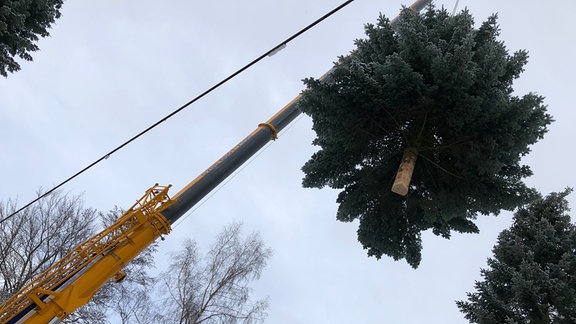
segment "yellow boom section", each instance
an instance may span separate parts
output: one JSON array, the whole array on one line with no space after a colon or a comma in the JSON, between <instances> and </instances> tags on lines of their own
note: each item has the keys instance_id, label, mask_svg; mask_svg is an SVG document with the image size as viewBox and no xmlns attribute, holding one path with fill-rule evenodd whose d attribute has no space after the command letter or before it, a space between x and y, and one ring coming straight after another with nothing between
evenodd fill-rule
<instances>
[{"instance_id":1,"label":"yellow boom section","mask_svg":"<svg viewBox=\"0 0 576 324\"><path fill-rule=\"evenodd\" d=\"M47 323L56 318L63 319L73 311L87 303L101 286L112 277L117 281L122 280L124 275L122 269L142 251L162 235L170 232L170 223L159 213L174 202L168 196L169 186L160 186L156 184L112 225L80 245L66 255L58 262L46 270L0 306L0 323Z\"/></svg>"}]
</instances>

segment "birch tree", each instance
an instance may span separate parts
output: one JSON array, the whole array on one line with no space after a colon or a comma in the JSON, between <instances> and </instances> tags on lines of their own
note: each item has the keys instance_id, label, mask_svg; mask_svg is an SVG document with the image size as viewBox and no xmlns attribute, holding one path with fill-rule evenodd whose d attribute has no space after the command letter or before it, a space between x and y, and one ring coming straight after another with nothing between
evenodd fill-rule
<instances>
[{"instance_id":1,"label":"birch tree","mask_svg":"<svg viewBox=\"0 0 576 324\"><path fill-rule=\"evenodd\" d=\"M97 215L96 210L84 207L82 197L69 195L56 191L18 214L0 223L0 303L20 289L37 275L54 263L80 243L84 241L92 235ZM16 201L8 200L0 203L0 220L4 218L16 210Z\"/></svg>"},{"instance_id":2,"label":"birch tree","mask_svg":"<svg viewBox=\"0 0 576 324\"><path fill-rule=\"evenodd\" d=\"M259 278L271 254L270 249L266 248L261 238L254 233L242 238L240 224L234 223L223 230L217 237L215 242L205 256L201 254L195 242L191 240L186 241L181 251L173 255L169 270L162 276L165 296L164 308L169 315L165 316L165 322L193 324L202 323L255 323L262 322L266 316L267 300L251 301L250 296L251 290L248 285Z\"/></svg>"}]
</instances>

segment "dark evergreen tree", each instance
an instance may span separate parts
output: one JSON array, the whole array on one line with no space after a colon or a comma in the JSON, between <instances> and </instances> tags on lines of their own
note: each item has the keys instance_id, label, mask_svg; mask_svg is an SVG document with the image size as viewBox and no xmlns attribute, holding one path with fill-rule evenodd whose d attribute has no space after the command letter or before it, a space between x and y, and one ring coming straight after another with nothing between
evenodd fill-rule
<instances>
[{"instance_id":1,"label":"dark evergreen tree","mask_svg":"<svg viewBox=\"0 0 576 324\"><path fill-rule=\"evenodd\" d=\"M20 70L20 65L16 62L15 57L30 61L32 57L30 53L39 49L36 43L40 37L44 37L49 36L48 28L60 17L60 10L64 0L4 0L0 2L0 75L6 77L8 72L15 72Z\"/></svg>"},{"instance_id":2,"label":"dark evergreen tree","mask_svg":"<svg viewBox=\"0 0 576 324\"><path fill-rule=\"evenodd\" d=\"M393 30L386 18L380 17L378 25L366 25L367 39L356 40L357 48L338 62L328 82L312 79L304 80L307 87L299 106L302 111L312 117L316 138L313 143L320 148L303 167L305 187L330 187L339 189L337 220L349 222L359 219L358 239L371 257L380 258L384 253L397 260L404 258L416 269L421 260L421 232L430 229L437 235L448 238L452 230L460 232L479 232L472 220L479 214L498 214L502 209L511 210L537 196L535 191L524 184L523 179L531 174L529 167L520 164L520 158L529 152L529 146L542 137L551 121L541 96L531 93L518 97L513 92L513 80L519 77L527 60L527 52L520 50L511 55L500 40L496 16L492 16L477 29L472 17L466 10L454 16L430 6L424 14L417 14L406 10ZM414 168L408 190L402 196L391 191L400 162L411 164Z\"/></svg>"},{"instance_id":3,"label":"dark evergreen tree","mask_svg":"<svg viewBox=\"0 0 576 324\"><path fill-rule=\"evenodd\" d=\"M457 305L471 323L576 323L576 226L571 223L568 212L568 204L565 197L571 191L567 190L562 193L554 193L518 211L514 217L514 222L510 229L504 230L499 236L498 241L493 250L494 256L488 260L489 269L481 270L483 280L475 284L476 292L468 294L468 301L458 301Z\"/></svg>"}]
</instances>

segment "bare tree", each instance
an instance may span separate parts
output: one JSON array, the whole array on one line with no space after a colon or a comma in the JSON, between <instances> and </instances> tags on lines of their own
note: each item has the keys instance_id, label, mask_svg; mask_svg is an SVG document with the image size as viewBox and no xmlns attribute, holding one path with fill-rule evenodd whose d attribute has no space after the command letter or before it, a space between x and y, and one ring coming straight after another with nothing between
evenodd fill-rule
<instances>
[{"instance_id":1,"label":"bare tree","mask_svg":"<svg viewBox=\"0 0 576 324\"><path fill-rule=\"evenodd\" d=\"M119 283L109 281L96 293L89 303L78 309L63 321L66 323L76 323L80 324L103 323L137 323L141 324L150 323L159 323L159 315L151 298L151 290L156 279L150 276L146 269L154 265L147 262L142 264L142 260L152 256L153 249L147 249L136 259L125 267L126 279Z\"/></svg>"},{"instance_id":2,"label":"bare tree","mask_svg":"<svg viewBox=\"0 0 576 324\"><path fill-rule=\"evenodd\" d=\"M20 213L0 223L0 304L6 300L43 271L57 261L64 255L95 234L99 227L104 228L110 225L124 213L121 209L115 208L107 213L96 212L94 209L84 208L81 196L72 196L56 191ZM121 284L110 282L104 285L87 305L80 308L65 319L64 323L108 323L112 317L120 318L123 323L156 323L158 316L148 294L156 279L149 275L148 270L154 266L153 254L157 245L153 245L144 251L125 268L126 278ZM16 209L16 202L9 200L5 203L0 202L0 219L4 219ZM98 227L97 220L101 223Z\"/></svg>"},{"instance_id":3,"label":"bare tree","mask_svg":"<svg viewBox=\"0 0 576 324\"><path fill-rule=\"evenodd\" d=\"M58 260L71 249L91 236L93 232L95 219L97 214L95 210L88 208L84 208L81 197L66 195L56 191L18 214L0 223L0 304L21 288L38 274ZM16 210L16 202L9 200L5 203L0 201L0 220Z\"/></svg>"},{"instance_id":4,"label":"bare tree","mask_svg":"<svg viewBox=\"0 0 576 324\"><path fill-rule=\"evenodd\" d=\"M251 301L249 283L258 279L271 253L257 234L253 233L245 238L241 237L241 224L232 224L224 229L218 236L215 243L204 257L200 257L195 242L187 240L183 250L174 255L168 271L159 277L153 277L148 273L154 266L153 252L157 249L155 244L145 250L124 269L127 275L125 280L119 284L109 282L100 289L90 302L66 318L65 323L192 323L254 323L264 321L267 304L266 300ZM100 213L84 207L80 196L71 196L55 192L23 212L0 223L0 303L4 301L69 251L93 235L98 228L95 220L100 219L102 227L107 227L124 212L116 208L107 213ZM9 199L7 203L0 202L0 219L14 211L17 204ZM152 300L155 292L164 297L161 301ZM159 290L154 289L157 282L163 282Z\"/></svg>"},{"instance_id":5,"label":"bare tree","mask_svg":"<svg viewBox=\"0 0 576 324\"><path fill-rule=\"evenodd\" d=\"M173 256L168 272L162 275L165 312L163 322L194 324L201 323L251 323L262 322L266 316L267 300L261 300L251 303L249 283L258 279L271 254L271 250L266 247L258 234L253 233L244 239L241 236L241 224L234 223L225 228L219 235L207 255L201 258L195 241L187 240L184 245L184 249Z\"/></svg>"}]
</instances>

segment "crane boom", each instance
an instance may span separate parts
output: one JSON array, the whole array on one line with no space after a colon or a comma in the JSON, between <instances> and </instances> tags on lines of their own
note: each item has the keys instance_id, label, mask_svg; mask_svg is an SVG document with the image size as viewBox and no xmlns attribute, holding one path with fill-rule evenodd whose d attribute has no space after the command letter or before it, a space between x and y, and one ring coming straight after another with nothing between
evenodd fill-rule
<instances>
[{"instance_id":1,"label":"crane boom","mask_svg":"<svg viewBox=\"0 0 576 324\"><path fill-rule=\"evenodd\" d=\"M0 309L0 323L48 323L55 318L63 319L74 310L87 303L98 289L107 281L113 277L116 281L121 281L124 275L122 269L133 259L160 236L170 231L170 224L158 213L174 202L168 196L169 186L160 186L156 185L146 191L144 195L113 224L75 248L25 286L17 293L3 303Z\"/></svg>"},{"instance_id":2,"label":"crane boom","mask_svg":"<svg viewBox=\"0 0 576 324\"><path fill-rule=\"evenodd\" d=\"M31 323L52 323L63 319L76 309L89 302L95 293L109 280L121 281L125 275L122 270L126 265L161 236L170 233L171 225L183 215L271 140L275 140L279 132L292 122L301 112L296 106L302 95L299 95L267 121L258 125L255 130L170 199L168 192L170 186L154 185L129 209L113 224L78 246L34 279L0 306L0 324ZM407 9L420 12L431 0L417 0ZM330 82L332 69L319 79L325 82ZM396 18L390 24L396 24Z\"/></svg>"},{"instance_id":3,"label":"crane boom","mask_svg":"<svg viewBox=\"0 0 576 324\"><path fill-rule=\"evenodd\" d=\"M265 123L258 124L259 127L200 175L174 196L175 203L164 211L162 213L172 224L187 211L204 197L272 139L276 139L278 133L294 120L301 112L297 107L297 103L300 99L302 95L298 95ZM422 10L431 0L418 0L406 9L417 12ZM324 82L331 82L331 75L334 69L333 67L319 79ZM399 16L392 20L390 24L394 27L397 23Z\"/></svg>"}]
</instances>

